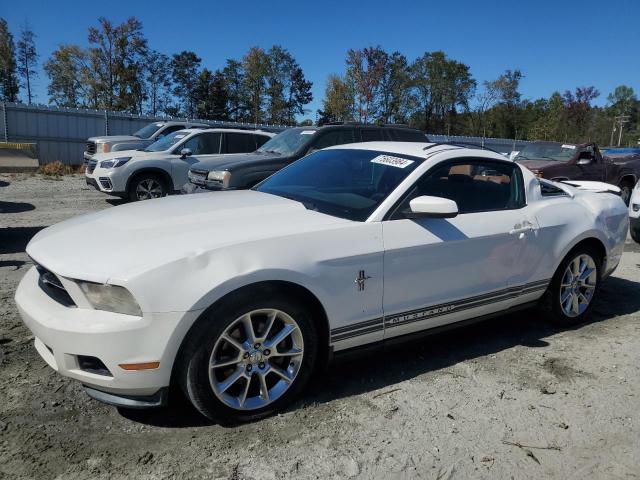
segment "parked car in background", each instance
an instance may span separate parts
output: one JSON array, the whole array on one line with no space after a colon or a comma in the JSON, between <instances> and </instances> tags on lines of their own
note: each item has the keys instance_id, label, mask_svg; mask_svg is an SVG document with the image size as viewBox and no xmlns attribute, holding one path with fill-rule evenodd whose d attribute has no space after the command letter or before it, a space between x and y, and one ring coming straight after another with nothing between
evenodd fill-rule
<instances>
[{"instance_id":1,"label":"parked car in background","mask_svg":"<svg viewBox=\"0 0 640 480\"><path fill-rule=\"evenodd\" d=\"M184 186L183 193L191 193L208 190L244 189L250 188L280 169L314 151L336 145L361 142L379 141L426 142L427 138L424 133L416 129L395 125L374 125L355 123L327 124L320 127L304 127L288 129L280 133L252 154L230 157L209 157L193 165L189 172L189 184Z\"/></svg>"},{"instance_id":2,"label":"parked car in background","mask_svg":"<svg viewBox=\"0 0 640 480\"><path fill-rule=\"evenodd\" d=\"M640 182L637 182L635 187L632 193L629 205L630 229L631 236L634 241L640 243Z\"/></svg>"},{"instance_id":3,"label":"parked car in background","mask_svg":"<svg viewBox=\"0 0 640 480\"><path fill-rule=\"evenodd\" d=\"M556 142L537 141L526 145L513 159L531 170L539 177L554 180L574 180L601 181L618 186L622 191L621 196L628 205L631 192L640 177L640 155L602 155L596 143L573 144Z\"/></svg>"},{"instance_id":4,"label":"parked car in background","mask_svg":"<svg viewBox=\"0 0 640 480\"><path fill-rule=\"evenodd\" d=\"M143 149L94 155L88 162L85 172L86 182L100 191L110 195L119 196L133 201L161 197L179 190L188 180L188 169L200 159L213 155L224 157L232 157L236 154L253 152L276 134L270 132L220 128L191 128L170 133Z\"/></svg>"},{"instance_id":5,"label":"parked car in background","mask_svg":"<svg viewBox=\"0 0 640 480\"><path fill-rule=\"evenodd\" d=\"M166 404L170 385L179 387L202 414L221 423L255 419L280 409L297 397L315 370L324 366L329 359L359 347L380 347L387 343L415 339L429 331L541 303L552 320L568 327L586 319L603 282L620 263L628 228L627 209L619 196L606 192L609 185L591 184L588 191L537 178L528 169L490 151L427 143L370 142L329 148L312 153L271 176L253 190L229 191L211 195L186 195L124 205L69 220L37 232L25 250L36 265L27 271L18 288L14 300L41 356L57 372L81 382L91 397L123 407L151 407ZM78 248L78 238L92 248Z\"/></svg>"},{"instance_id":6,"label":"parked car in background","mask_svg":"<svg viewBox=\"0 0 640 480\"><path fill-rule=\"evenodd\" d=\"M140 129L131 135L102 136L90 137L87 141L87 148L84 153L84 160L85 164L97 153L104 153L128 150L133 150L146 147L161 138L173 132L187 128L198 127L208 128L211 126L206 124L181 121L160 121L151 123Z\"/></svg>"}]
</instances>

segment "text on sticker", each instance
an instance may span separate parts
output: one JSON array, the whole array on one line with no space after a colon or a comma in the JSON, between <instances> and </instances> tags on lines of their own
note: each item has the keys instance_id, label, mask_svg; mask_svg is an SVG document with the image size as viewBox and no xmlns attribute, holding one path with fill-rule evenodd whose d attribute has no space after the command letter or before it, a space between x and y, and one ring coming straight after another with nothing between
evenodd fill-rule
<instances>
[{"instance_id":1,"label":"text on sticker","mask_svg":"<svg viewBox=\"0 0 640 480\"><path fill-rule=\"evenodd\" d=\"M399 168L404 168L413 163L415 161L389 155L379 155L371 160L371 163L374 163L391 166Z\"/></svg>"}]
</instances>

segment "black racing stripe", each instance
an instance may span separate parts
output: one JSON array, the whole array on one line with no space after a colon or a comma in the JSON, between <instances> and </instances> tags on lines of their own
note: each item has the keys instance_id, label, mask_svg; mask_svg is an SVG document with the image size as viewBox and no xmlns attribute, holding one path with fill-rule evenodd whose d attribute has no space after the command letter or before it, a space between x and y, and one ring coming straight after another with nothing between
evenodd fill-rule
<instances>
[{"instance_id":1,"label":"black racing stripe","mask_svg":"<svg viewBox=\"0 0 640 480\"><path fill-rule=\"evenodd\" d=\"M354 324L341 327L331 330L332 335L346 332L354 330L372 325L383 322L381 317L374 319Z\"/></svg>"},{"instance_id":2,"label":"black racing stripe","mask_svg":"<svg viewBox=\"0 0 640 480\"><path fill-rule=\"evenodd\" d=\"M384 330L382 322L381 324L361 330L354 332L349 332L339 335L335 335L337 336L332 335L331 341L339 341L375 332Z\"/></svg>"},{"instance_id":3,"label":"black racing stripe","mask_svg":"<svg viewBox=\"0 0 640 480\"><path fill-rule=\"evenodd\" d=\"M388 328L405 325L453 313L483 306L507 300L538 291L546 289L551 279L547 279L507 288L493 292L451 302L421 308L386 317L374 319L338 328L331 331L331 341L335 342L364 335ZM394 323L390 323L393 319L422 313L430 311L434 312L421 316Z\"/></svg>"}]
</instances>

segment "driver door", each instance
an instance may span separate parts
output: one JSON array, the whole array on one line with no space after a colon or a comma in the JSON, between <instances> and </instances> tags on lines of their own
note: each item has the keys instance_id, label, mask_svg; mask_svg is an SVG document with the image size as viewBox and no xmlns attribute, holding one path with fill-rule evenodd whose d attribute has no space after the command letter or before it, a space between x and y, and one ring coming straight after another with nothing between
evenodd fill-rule
<instances>
[{"instance_id":1,"label":"driver door","mask_svg":"<svg viewBox=\"0 0 640 480\"><path fill-rule=\"evenodd\" d=\"M220 153L222 135L218 132L209 132L196 135L175 148L171 161L172 167L172 175L175 187L179 189L186 183L188 183L188 172L192 165L199 161L198 155L216 154ZM185 148L191 150L191 155L182 158L180 152Z\"/></svg>"},{"instance_id":2,"label":"driver door","mask_svg":"<svg viewBox=\"0 0 640 480\"><path fill-rule=\"evenodd\" d=\"M524 243L534 221L526 216L522 175L516 164L483 159L459 159L435 167L418 180L383 223L384 253L384 295L385 339L394 337L506 309L513 303L513 291L508 288L515 274ZM411 199L422 195L436 196L455 200L460 213L454 218L407 218L404 213L408 208Z\"/></svg>"}]
</instances>

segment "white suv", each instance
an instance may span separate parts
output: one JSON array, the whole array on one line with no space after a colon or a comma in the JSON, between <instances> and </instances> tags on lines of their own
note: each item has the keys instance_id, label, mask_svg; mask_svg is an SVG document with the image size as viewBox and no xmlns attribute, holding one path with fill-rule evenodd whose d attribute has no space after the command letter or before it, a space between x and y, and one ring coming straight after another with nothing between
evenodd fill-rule
<instances>
[{"instance_id":1,"label":"white suv","mask_svg":"<svg viewBox=\"0 0 640 480\"><path fill-rule=\"evenodd\" d=\"M634 190L632 192L629 203L630 229L630 234L634 241L640 243L640 181L638 181L635 186Z\"/></svg>"},{"instance_id":2,"label":"white suv","mask_svg":"<svg viewBox=\"0 0 640 480\"><path fill-rule=\"evenodd\" d=\"M254 151L275 135L267 131L214 128L210 129L192 128L173 132L141 150L133 150L94 155L89 161L85 170L86 182L102 192L134 201L160 197L180 190L183 185L188 182L188 172L193 163L202 160L202 156L211 155L246 153Z\"/></svg>"}]
</instances>

